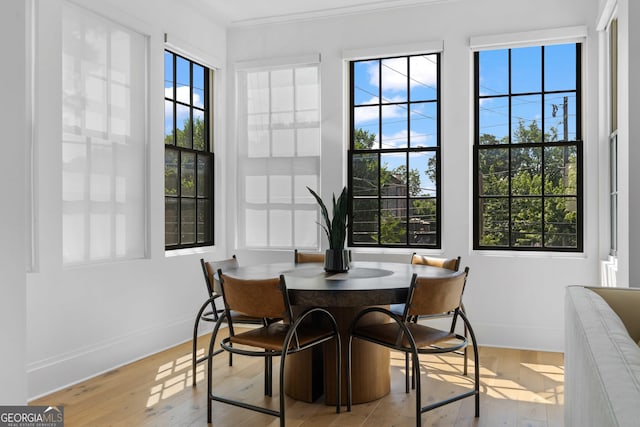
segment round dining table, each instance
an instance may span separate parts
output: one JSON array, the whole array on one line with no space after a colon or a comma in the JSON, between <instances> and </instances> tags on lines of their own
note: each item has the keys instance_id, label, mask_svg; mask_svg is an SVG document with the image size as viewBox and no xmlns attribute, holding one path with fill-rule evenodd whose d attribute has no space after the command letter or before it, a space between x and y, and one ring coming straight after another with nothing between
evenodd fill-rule
<instances>
[{"instance_id":1,"label":"round dining table","mask_svg":"<svg viewBox=\"0 0 640 427\"><path fill-rule=\"evenodd\" d=\"M223 273L241 279L260 279L284 276L290 302L295 312L300 312L309 307L323 307L333 314L338 324L342 343L342 401L346 404L346 382L348 330L352 320L359 311L370 306L387 306L406 302L409 287L413 274L425 277L447 277L455 273L442 268L404 263L354 261L347 272L326 272L321 263L275 263L243 266ZM317 349L310 349L289 357L285 374L285 391L290 397L309 402L315 401L324 394L325 405L336 405L335 388L335 346L330 344ZM390 353L388 349L365 341L354 340L352 347L352 392L354 405L379 399L390 392ZM379 313L372 313L361 320L366 323L379 323L388 321L387 317Z\"/></svg>"}]
</instances>

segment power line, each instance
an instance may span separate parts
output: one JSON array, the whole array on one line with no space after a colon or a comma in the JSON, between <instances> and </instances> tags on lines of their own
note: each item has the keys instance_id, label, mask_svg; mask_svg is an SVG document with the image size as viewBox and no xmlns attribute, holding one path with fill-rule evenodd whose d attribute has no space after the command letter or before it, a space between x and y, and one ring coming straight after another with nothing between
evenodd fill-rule
<instances>
[{"instance_id":1,"label":"power line","mask_svg":"<svg viewBox=\"0 0 640 427\"><path fill-rule=\"evenodd\" d=\"M383 62L385 61L381 62L381 66L385 67L399 74L404 77L410 79L408 80L413 81L422 86L430 88L437 91L437 87L424 82L422 82L388 65Z\"/></svg>"}]
</instances>

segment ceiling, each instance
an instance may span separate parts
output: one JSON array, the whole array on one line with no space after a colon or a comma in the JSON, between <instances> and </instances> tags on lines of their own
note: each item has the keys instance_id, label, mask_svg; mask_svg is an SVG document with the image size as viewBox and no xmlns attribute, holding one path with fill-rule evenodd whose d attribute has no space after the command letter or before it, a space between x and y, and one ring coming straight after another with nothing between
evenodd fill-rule
<instances>
[{"instance_id":1,"label":"ceiling","mask_svg":"<svg viewBox=\"0 0 640 427\"><path fill-rule=\"evenodd\" d=\"M328 16L341 15L379 10L446 2L450 0L318 0L188 0L186 1L224 26L235 26L252 25L300 20Z\"/></svg>"}]
</instances>

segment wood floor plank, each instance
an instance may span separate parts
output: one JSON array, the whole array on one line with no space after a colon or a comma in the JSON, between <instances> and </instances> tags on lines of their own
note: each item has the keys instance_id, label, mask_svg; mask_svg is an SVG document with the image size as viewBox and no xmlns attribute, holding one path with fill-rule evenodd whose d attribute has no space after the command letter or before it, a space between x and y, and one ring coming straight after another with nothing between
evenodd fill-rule
<instances>
[{"instance_id":1,"label":"wood floor plank","mask_svg":"<svg viewBox=\"0 0 640 427\"><path fill-rule=\"evenodd\" d=\"M172 348L31 402L35 405L64 405L66 427L195 426L206 425L207 404L205 370L207 364L200 364L196 373L197 387L191 387L191 343L187 342ZM480 418L474 418L474 398L464 399L421 415L424 426L454 426L458 427L503 426L559 427L563 425L564 381L563 354L511 349L480 347L481 399ZM350 427L415 426L415 392L406 394L404 388L404 355L391 352L391 392L386 396L376 401L354 406L352 412L335 413L335 407L317 403L307 403L286 398L287 427L310 427L331 426ZM216 392L224 395L277 408L278 399L263 396L263 362L259 359L236 356L232 367L228 367L228 355L222 354L214 359L213 375ZM423 404L473 387L471 378L462 376L462 357L456 355L422 356L420 366L422 380ZM279 426L277 418L213 401L213 427ZM279 373L278 359L274 359L274 379ZM199 338L199 345L205 346L209 340L207 336ZM475 368L471 357L468 373L472 376ZM274 381L274 397L278 392L278 383Z\"/></svg>"}]
</instances>

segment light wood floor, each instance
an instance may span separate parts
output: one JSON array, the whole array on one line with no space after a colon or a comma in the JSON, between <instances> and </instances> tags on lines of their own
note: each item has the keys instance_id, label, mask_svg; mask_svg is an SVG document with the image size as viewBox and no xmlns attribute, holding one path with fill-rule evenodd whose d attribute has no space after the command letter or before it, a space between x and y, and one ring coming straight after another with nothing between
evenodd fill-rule
<instances>
[{"instance_id":1,"label":"light wood floor","mask_svg":"<svg viewBox=\"0 0 640 427\"><path fill-rule=\"evenodd\" d=\"M197 387L191 387L191 343L188 342L152 356L34 401L33 405L64 405L65 427L96 426L206 426L206 393L205 364L198 365ZM480 347L481 398L480 419L473 418L473 397L434 410L422 416L423 426L478 426L559 427L563 425L564 367L562 353L557 353ZM377 401L354 406L352 412L335 413L335 408L320 403L308 404L287 398L287 426L414 426L415 393L404 393L404 356L398 353L391 353L391 394ZM247 399L257 404L277 405L277 380L274 384L274 399L263 397L263 362L259 359L235 356L233 368L227 365L227 354L221 354L214 359L214 379L218 393ZM444 397L472 384L470 379L459 375L463 363L460 355L423 357L421 365L423 381L423 402ZM236 427L278 426L277 418L213 402L213 427L231 426ZM274 378L279 370L274 362ZM209 342L205 336L200 342Z\"/></svg>"}]
</instances>

